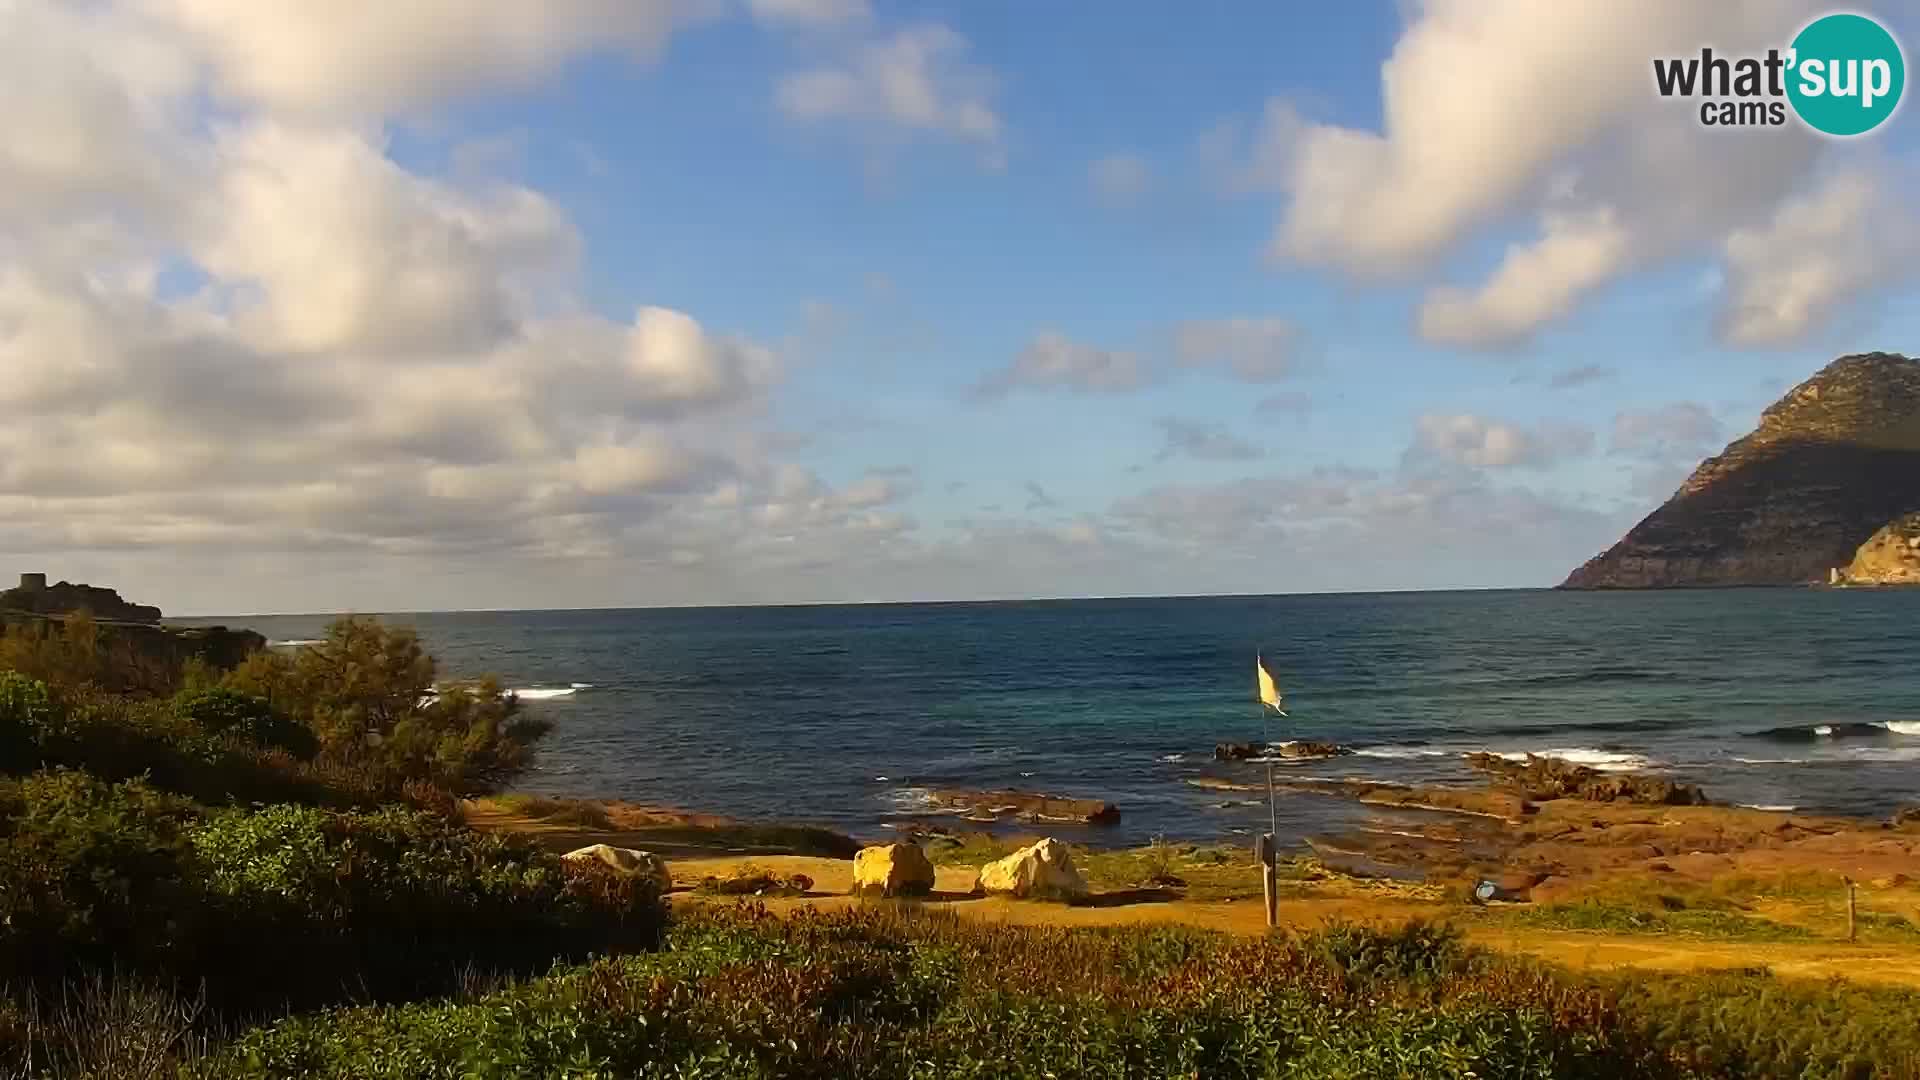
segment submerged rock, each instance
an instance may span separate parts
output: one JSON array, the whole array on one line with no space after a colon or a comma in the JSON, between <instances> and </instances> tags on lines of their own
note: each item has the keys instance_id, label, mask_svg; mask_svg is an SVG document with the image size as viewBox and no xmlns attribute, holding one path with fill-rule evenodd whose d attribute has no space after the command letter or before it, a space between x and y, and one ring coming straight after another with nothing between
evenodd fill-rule
<instances>
[{"instance_id":1,"label":"submerged rock","mask_svg":"<svg viewBox=\"0 0 1920 1080\"><path fill-rule=\"evenodd\" d=\"M597 861L624 875L651 880L663 894L672 888L672 880L666 861L652 852L598 843L567 852L562 858L577 861Z\"/></svg>"},{"instance_id":2,"label":"submerged rock","mask_svg":"<svg viewBox=\"0 0 1920 1080\"><path fill-rule=\"evenodd\" d=\"M1334 757L1349 752L1335 743L1310 741L1290 741L1276 744L1265 744L1253 742L1233 742L1217 744L1214 750L1214 760L1241 761L1270 756L1275 758L1308 760Z\"/></svg>"},{"instance_id":3,"label":"submerged rock","mask_svg":"<svg viewBox=\"0 0 1920 1080\"><path fill-rule=\"evenodd\" d=\"M1053 838L1047 838L980 868L975 885L975 891L1025 898L1061 899L1066 900L1081 898L1089 893L1089 887L1073 863L1068 845Z\"/></svg>"},{"instance_id":4,"label":"submerged rock","mask_svg":"<svg viewBox=\"0 0 1920 1080\"><path fill-rule=\"evenodd\" d=\"M961 815L964 820L989 823L999 820L1004 815L1031 821L1106 825L1118 823L1121 815L1118 807L1106 801L1008 790L993 791L939 790L929 793L937 806Z\"/></svg>"},{"instance_id":5,"label":"submerged rock","mask_svg":"<svg viewBox=\"0 0 1920 1080\"><path fill-rule=\"evenodd\" d=\"M910 843L894 843L863 848L855 855L852 892L857 895L890 896L923 896L931 892L935 883L934 867L920 847Z\"/></svg>"},{"instance_id":6,"label":"submerged rock","mask_svg":"<svg viewBox=\"0 0 1920 1080\"><path fill-rule=\"evenodd\" d=\"M1573 798L1597 802L1624 802L1660 805L1707 805L1709 801L1699 787L1662 777L1635 773L1609 773L1558 758L1528 755L1524 761L1516 761L1491 753L1480 752L1465 755L1468 766L1492 776L1496 786L1533 801Z\"/></svg>"}]
</instances>

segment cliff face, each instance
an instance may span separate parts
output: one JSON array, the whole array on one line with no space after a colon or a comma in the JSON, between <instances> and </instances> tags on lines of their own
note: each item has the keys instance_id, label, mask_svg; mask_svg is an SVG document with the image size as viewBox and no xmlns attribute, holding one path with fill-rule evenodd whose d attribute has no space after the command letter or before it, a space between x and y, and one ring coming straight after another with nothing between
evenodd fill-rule
<instances>
[{"instance_id":1,"label":"cliff face","mask_svg":"<svg viewBox=\"0 0 1920 1080\"><path fill-rule=\"evenodd\" d=\"M1825 583L1830 568L1850 565L1859 547L1890 521L1920 507L1920 362L1893 354L1877 353L1839 358L1765 411L1757 429L1702 464L1672 497L1608 550L1572 572L1561 588L1594 589Z\"/></svg>"},{"instance_id":2,"label":"cliff face","mask_svg":"<svg viewBox=\"0 0 1920 1080\"><path fill-rule=\"evenodd\" d=\"M157 623L162 617L160 608L127 602L113 589L62 581L56 584L39 588L13 588L0 593L0 610L24 612L46 615L61 615L84 610L99 619L128 622Z\"/></svg>"},{"instance_id":3,"label":"cliff face","mask_svg":"<svg viewBox=\"0 0 1920 1080\"><path fill-rule=\"evenodd\" d=\"M1920 512L1915 512L1889 523L1860 547L1851 563L1842 571L1844 583L1851 584L1894 585L1920 585Z\"/></svg>"}]
</instances>

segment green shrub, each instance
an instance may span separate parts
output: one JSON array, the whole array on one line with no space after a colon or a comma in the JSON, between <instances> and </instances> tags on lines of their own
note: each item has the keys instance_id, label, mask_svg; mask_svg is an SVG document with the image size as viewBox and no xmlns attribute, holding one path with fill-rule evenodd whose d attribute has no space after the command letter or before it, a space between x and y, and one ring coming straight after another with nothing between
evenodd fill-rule
<instances>
[{"instance_id":1,"label":"green shrub","mask_svg":"<svg viewBox=\"0 0 1920 1080\"><path fill-rule=\"evenodd\" d=\"M56 722L56 706L45 684L14 671L0 671L0 772L17 773L28 771L37 763L37 748L47 727Z\"/></svg>"},{"instance_id":2,"label":"green shrub","mask_svg":"<svg viewBox=\"0 0 1920 1080\"><path fill-rule=\"evenodd\" d=\"M193 886L182 870L189 851L185 831L193 813L191 805L137 782L110 785L78 771L37 773L0 790L0 937L4 969L22 978L57 975L74 965L105 967L135 956L156 964L171 963L190 943L194 930L182 922L195 910Z\"/></svg>"},{"instance_id":3,"label":"green shrub","mask_svg":"<svg viewBox=\"0 0 1920 1080\"><path fill-rule=\"evenodd\" d=\"M251 746L282 749L302 759L311 759L318 750L318 739L310 729L275 711L266 699L224 687L210 687L181 692L173 701L173 711L192 722L209 735L233 737Z\"/></svg>"},{"instance_id":4,"label":"green shrub","mask_svg":"<svg viewBox=\"0 0 1920 1080\"><path fill-rule=\"evenodd\" d=\"M396 808L362 814L289 806L207 813L136 781L115 785L73 771L38 774L0 789L5 845L0 848L0 957L9 973L44 984L89 968L206 984L210 1002L224 1009L322 1003L361 993L384 999L450 989L464 971L532 971L564 958L654 945L664 920L664 907L650 884L595 864L569 863L514 840L471 832L442 816Z\"/></svg>"},{"instance_id":5,"label":"green shrub","mask_svg":"<svg viewBox=\"0 0 1920 1080\"><path fill-rule=\"evenodd\" d=\"M1646 1029L1676 1060L1706 1076L1806 1078L1810 1080L1861 1080L1920 1077L1920 994L1904 988L1878 987L1843 981L1781 980L1762 974L1713 974L1686 976L1638 973L1607 979L1625 1016Z\"/></svg>"},{"instance_id":6,"label":"green shrub","mask_svg":"<svg viewBox=\"0 0 1920 1080\"><path fill-rule=\"evenodd\" d=\"M650 885L594 864L564 862L512 838L476 833L435 814L392 808L369 813L341 813L300 806L276 806L258 812L222 811L197 824L190 836L199 877L231 935L250 936L282 957L299 956L304 979L338 996L329 979L354 980L378 996L406 995L446 987L460 969L529 970L595 950L645 948L655 944L665 913Z\"/></svg>"},{"instance_id":7,"label":"green shrub","mask_svg":"<svg viewBox=\"0 0 1920 1080\"><path fill-rule=\"evenodd\" d=\"M1596 991L1571 987L1546 993L1550 977L1526 964L1443 976L1416 987L1385 978L1356 993L1323 958L1355 950L1311 937L1246 940L1179 930L1068 931L973 923L883 906L771 919L763 911L729 905L693 911L677 924L664 951L597 962L463 1002L355 1009L297 1017L245 1034L205 1069L208 1076L411 1077L415 1076L1116 1077L1602 1077L1670 1075L1655 1050L1606 1011Z\"/></svg>"}]
</instances>

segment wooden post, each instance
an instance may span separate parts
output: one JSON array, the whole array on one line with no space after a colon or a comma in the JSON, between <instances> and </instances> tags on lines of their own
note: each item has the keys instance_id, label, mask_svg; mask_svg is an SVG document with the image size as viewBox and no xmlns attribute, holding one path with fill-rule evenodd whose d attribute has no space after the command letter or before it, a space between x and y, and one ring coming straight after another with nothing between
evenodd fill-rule
<instances>
[{"instance_id":1,"label":"wooden post","mask_svg":"<svg viewBox=\"0 0 1920 1080\"><path fill-rule=\"evenodd\" d=\"M1856 941L1856 901L1855 890L1856 884L1849 876L1844 879L1847 891L1847 941L1852 942Z\"/></svg>"},{"instance_id":2,"label":"wooden post","mask_svg":"<svg viewBox=\"0 0 1920 1080\"><path fill-rule=\"evenodd\" d=\"M1256 843L1256 856L1260 864L1266 925L1270 928L1277 926L1277 854L1274 834L1268 833L1260 836Z\"/></svg>"}]
</instances>

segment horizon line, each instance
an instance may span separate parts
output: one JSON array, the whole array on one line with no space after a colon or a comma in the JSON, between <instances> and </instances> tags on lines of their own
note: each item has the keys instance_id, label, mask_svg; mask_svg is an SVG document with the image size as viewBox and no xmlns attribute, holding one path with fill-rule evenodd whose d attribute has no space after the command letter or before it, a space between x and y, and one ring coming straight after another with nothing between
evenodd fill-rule
<instances>
[{"instance_id":1,"label":"horizon line","mask_svg":"<svg viewBox=\"0 0 1920 1080\"><path fill-rule=\"evenodd\" d=\"M1125 600L1266 599L1270 598L1510 592L1537 592L1560 591L1558 586L1457 586L1441 588L1422 588L1252 593L1113 594L951 599L809 601L754 603L635 604L545 608L525 607L311 611L279 611L163 616L163 619L268 618L362 615L504 614L651 611L785 609L793 608L943 606L1083 602Z\"/></svg>"}]
</instances>

